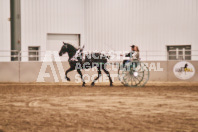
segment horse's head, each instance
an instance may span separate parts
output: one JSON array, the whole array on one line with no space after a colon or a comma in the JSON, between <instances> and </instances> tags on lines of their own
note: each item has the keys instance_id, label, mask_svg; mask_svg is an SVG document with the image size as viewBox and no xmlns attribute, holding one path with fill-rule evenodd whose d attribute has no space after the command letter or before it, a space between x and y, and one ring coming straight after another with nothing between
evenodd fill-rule
<instances>
[{"instance_id":1,"label":"horse's head","mask_svg":"<svg viewBox=\"0 0 198 132\"><path fill-rule=\"evenodd\" d=\"M68 52L68 44L63 42L63 46L61 48L59 52L59 56L61 56L67 52Z\"/></svg>"}]
</instances>

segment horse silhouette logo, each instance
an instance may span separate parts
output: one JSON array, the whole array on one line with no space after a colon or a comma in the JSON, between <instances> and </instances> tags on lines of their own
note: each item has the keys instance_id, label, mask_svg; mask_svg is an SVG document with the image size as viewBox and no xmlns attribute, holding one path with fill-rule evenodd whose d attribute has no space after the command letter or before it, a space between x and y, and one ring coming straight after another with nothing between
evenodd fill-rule
<instances>
[{"instance_id":1,"label":"horse silhouette logo","mask_svg":"<svg viewBox=\"0 0 198 132\"><path fill-rule=\"evenodd\" d=\"M173 69L173 71L176 77L183 80L190 79L193 75L194 77L195 71L194 66L189 62L181 61L183 62L179 62L176 64L175 65Z\"/></svg>"}]
</instances>

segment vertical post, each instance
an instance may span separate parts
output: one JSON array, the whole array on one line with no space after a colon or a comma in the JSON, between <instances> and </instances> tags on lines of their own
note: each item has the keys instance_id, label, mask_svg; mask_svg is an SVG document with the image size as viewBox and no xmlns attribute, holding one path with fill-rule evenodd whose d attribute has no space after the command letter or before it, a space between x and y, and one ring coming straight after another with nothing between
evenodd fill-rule
<instances>
[{"instance_id":1,"label":"vertical post","mask_svg":"<svg viewBox=\"0 0 198 132\"><path fill-rule=\"evenodd\" d=\"M19 79L19 83L20 81L20 63L21 63L20 59L18 59L18 69ZM16 52L18 53L18 57L17 58L21 58L21 51Z\"/></svg>"},{"instance_id":2,"label":"vertical post","mask_svg":"<svg viewBox=\"0 0 198 132\"><path fill-rule=\"evenodd\" d=\"M176 49L176 60L180 59L179 58L179 52L177 47Z\"/></svg>"},{"instance_id":3,"label":"vertical post","mask_svg":"<svg viewBox=\"0 0 198 132\"><path fill-rule=\"evenodd\" d=\"M185 60L185 48L183 48L183 60Z\"/></svg>"},{"instance_id":4,"label":"vertical post","mask_svg":"<svg viewBox=\"0 0 198 132\"><path fill-rule=\"evenodd\" d=\"M169 50L167 50L167 62L169 59Z\"/></svg>"},{"instance_id":5,"label":"vertical post","mask_svg":"<svg viewBox=\"0 0 198 132\"><path fill-rule=\"evenodd\" d=\"M21 10L20 1L22 0L10 0L10 8L11 24L11 50L16 50L20 51L21 49ZM19 59L20 56L17 57L19 58L15 57L11 57L11 61L16 61L21 59L20 57ZM17 53L11 52L11 55L15 55L17 56Z\"/></svg>"}]
</instances>

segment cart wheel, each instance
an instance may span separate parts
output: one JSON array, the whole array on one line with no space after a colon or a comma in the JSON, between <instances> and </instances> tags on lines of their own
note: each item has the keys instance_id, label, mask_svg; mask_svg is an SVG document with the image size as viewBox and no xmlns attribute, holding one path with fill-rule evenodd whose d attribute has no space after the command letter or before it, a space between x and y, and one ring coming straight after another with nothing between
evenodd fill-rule
<instances>
[{"instance_id":1,"label":"cart wheel","mask_svg":"<svg viewBox=\"0 0 198 132\"><path fill-rule=\"evenodd\" d=\"M119 69L118 70L118 77L122 84L126 86L134 87L143 86L146 84L149 79L149 70L147 66L142 62L132 62L134 63L129 63L123 67L123 65L120 65Z\"/></svg>"}]
</instances>

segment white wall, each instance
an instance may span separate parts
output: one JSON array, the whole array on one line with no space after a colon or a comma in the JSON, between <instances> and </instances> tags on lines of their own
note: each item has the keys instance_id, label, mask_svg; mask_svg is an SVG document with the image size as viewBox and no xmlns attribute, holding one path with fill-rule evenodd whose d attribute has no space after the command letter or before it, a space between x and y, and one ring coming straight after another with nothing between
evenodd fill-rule
<instances>
[{"instance_id":1,"label":"white wall","mask_svg":"<svg viewBox=\"0 0 198 132\"><path fill-rule=\"evenodd\" d=\"M154 53L158 55L163 53L164 57L156 57L153 59L166 60L166 45L183 45L187 44L192 46L192 50L198 50L198 0L21 0L22 30L22 50L27 50L27 46L41 46L41 51L46 50L46 40L47 33L81 34L81 44L85 44L85 50L97 50L101 51L116 50L130 50L130 45L134 44L138 45L141 51L153 51L159 50L163 52ZM195 52L191 54L198 54ZM144 56L141 57L145 60Z\"/></svg>"},{"instance_id":2,"label":"white wall","mask_svg":"<svg viewBox=\"0 0 198 132\"><path fill-rule=\"evenodd\" d=\"M192 44L192 50L198 50L198 0L85 0L85 41L88 46L90 50L110 50L108 49L117 50L130 50L129 45L135 44L139 46L140 50L142 51L149 50L147 51L158 50L162 51L165 56L166 54L166 45L179 45ZM164 58L157 58L166 60L166 55ZM158 55L162 54L162 52L157 52ZM198 53L192 53L194 54L198 54Z\"/></svg>"},{"instance_id":3,"label":"white wall","mask_svg":"<svg viewBox=\"0 0 198 132\"><path fill-rule=\"evenodd\" d=\"M84 1L82 0L21 0L21 12L22 36L22 51L26 51L28 50L28 46L40 46L40 51L44 51L46 50L47 38L47 33L52 33L57 34L55 33L70 34L81 34L81 40L83 43L84 33ZM26 53L26 54L23 53L23 56L27 56L27 52ZM24 62L28 59L23 59Z\"/></svg>"},{"instance_id":4,"label":"white wall","mask_svg":"<svg viewBox=\"0 0 198 132\"><path fill-rule=\"evenodd\" d=\"M9 52L11 44L10 46L10 21L8 20L10 17L10 0L0 0L0 61L10 61L10 52ZM1 57L3 56L8 56L6 57Z\"/></svg>"}]
</instances>

